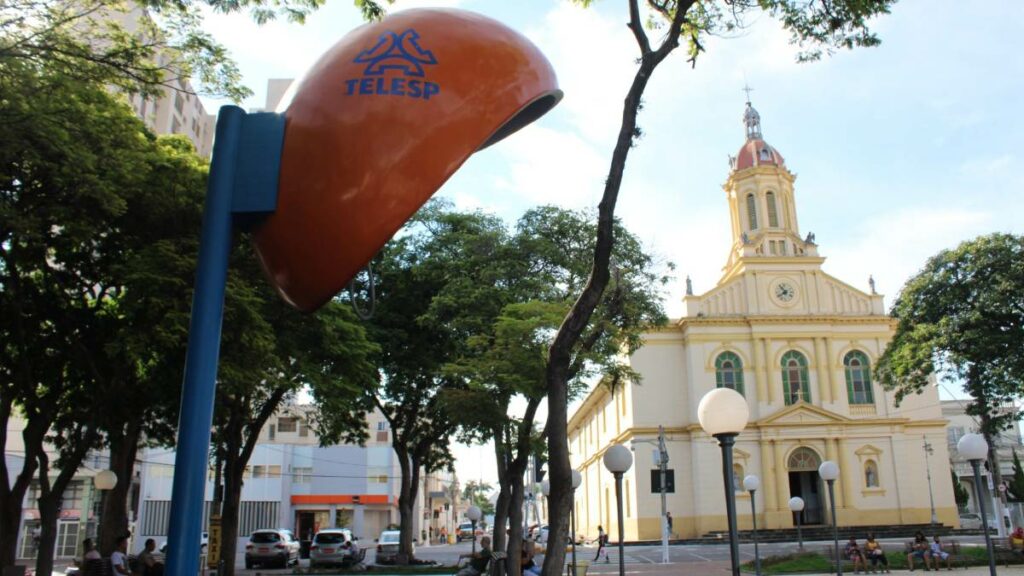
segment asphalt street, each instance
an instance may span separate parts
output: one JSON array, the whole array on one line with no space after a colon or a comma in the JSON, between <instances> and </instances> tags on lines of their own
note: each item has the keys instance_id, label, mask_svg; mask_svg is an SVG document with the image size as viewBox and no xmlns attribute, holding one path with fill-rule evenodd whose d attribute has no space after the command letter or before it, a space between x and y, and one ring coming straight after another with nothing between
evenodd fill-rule
<instances>
[{"instance_id":1,"label":"asphalt street","mask_svg":"<svg viewBox=\"0 0 1024 576\"><path fill-rule=\"evenodd\" d=\"M626 574L674 574L687 575L729 573L730 550L725 542L720 544L685 545L681 544L669 546L669 565L662 564L662 549L660 545L624 546ZM467 554L472 550L470 541L453 545L437 545L416 547L416 558L446 565L454 565L460 554ZM577 557L580 562L591 562L588 574L607 574L618 573L619 548L612 544L609 548L609 563L592 564L597 548L593 546L577 546ZM759 545L759 552L762 557L781 555L797 551L799 546L795 543L768 543ZM237 571L242 574L265 574L290 573L291 569L267 569L242 570L240 564ZM740 558L743 563L754 559L754 544L745 543L740 545ZM890 554L903 549L903 539L881 541L884 547ZM984 545L983 538L979 536L956 537L964 545ZM804 542L805 549L821 549L833 545L831 541ZM1024 574L1024 568L999 568L999 574ZM367 565L374 563L374 548L368 543L366 558ZM374 566L373 573L388 574L385 566ZM308 560L301 560L299 565L308 566Z\"/></svg>"}]
</instances>

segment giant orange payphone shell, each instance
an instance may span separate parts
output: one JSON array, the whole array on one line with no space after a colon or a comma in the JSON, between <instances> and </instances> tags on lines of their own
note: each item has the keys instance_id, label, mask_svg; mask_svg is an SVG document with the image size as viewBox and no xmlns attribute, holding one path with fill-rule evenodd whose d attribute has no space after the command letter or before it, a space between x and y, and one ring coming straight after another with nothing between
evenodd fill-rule
<instances>
[{"instance_id":1,"label":"giant orange payphone shell","mask_svg":"<svg viewBox=\"0 0 1024 576\"><path fill-rule=\"evenodd\" d=\"M502 139L550 110L562 98L554 72L546 58L527 38L494 20L471 12L449 9L419 9L400 12L351 32L326 53L302 79L287 110L276 210L254 233L256 251L273 285L289 303L304 311L314 310L335 295L375 254L472 153Z\"/></svg>"}]
</instances>

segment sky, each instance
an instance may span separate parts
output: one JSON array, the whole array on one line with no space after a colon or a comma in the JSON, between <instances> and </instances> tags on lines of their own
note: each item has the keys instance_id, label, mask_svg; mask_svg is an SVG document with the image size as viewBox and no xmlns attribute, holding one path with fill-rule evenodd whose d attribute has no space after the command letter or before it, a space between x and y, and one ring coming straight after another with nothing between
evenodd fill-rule
<instances>
[{"instance_id":1,"label":"sky","mask_svg":"<svg viewBox=\"0 0 1024 576\"><path fill-rule=\"evenodd\" d=\"M690 276L697 294L715 287L730 247L729 214L722 186L728 175L727 159L743 145L744 85L752 86L751 101L760 114L764 138L784 156L788 168L796 174L796 207L802 235L813 230L827 272L865 291L871 274L889 306L901 287L934 253L986 232L1024 232L1024 61L1016 38L1024 21L1024 2L1013 0L966 4L952 0L904 0L871 24L883 41L880 47L838 52L815 63L796 64L796 52L780 24L763 13L752 16L746 29L728 38L711 38L693 69L680 49L657 69L647 89L639 122L645 134L630 154L616 212L649 250L677 265L676 279L665 295L668 316L680 316L685 276ZM427 6L457 7L489 15L529 36L550 59L566 97L541 120L471 158L438 192L463 209L483 209L512 222L530 207L551 202L567 208L594 208L599 200L637 52L623 0L598 0L587 10L565 0L403 0L390 11ZM243 14L209 16L205 27L230 50L254 95L243 107L263 107L268 78L298 78L325 50L362 21L350 0L331 0L303 25L278 22L257 26ZM459 480L495 479L492 450L461 446L457 451ZM224 103L205 98L208 111Z\"/></svg>"}]
</instances>

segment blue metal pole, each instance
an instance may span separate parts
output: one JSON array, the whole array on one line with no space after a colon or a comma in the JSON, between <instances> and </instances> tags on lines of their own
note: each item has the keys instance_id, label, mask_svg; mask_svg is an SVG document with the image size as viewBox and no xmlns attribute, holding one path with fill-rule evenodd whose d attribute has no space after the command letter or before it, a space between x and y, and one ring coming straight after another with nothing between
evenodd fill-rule
<instances>
[{"instance_id":1,"label":"blue metal pole","mask_svg":"<svg viewBox=\"0 0 1024 576\"><path fill-rule=\"evenodd\" d=\"M166 567L168 576L193 576L197 574L208 462L228 260L231 247L232 215L232 201L239 137L245 113L240 107L224 105L219 113L204 213L193 302L178 431Z\"/></svg>"}]
</instances>

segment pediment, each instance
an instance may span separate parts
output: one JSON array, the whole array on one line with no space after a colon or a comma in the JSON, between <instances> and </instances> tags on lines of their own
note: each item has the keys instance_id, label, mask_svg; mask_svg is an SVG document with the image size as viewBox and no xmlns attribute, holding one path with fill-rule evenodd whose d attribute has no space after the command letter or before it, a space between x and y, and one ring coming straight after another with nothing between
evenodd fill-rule
<instances>
[{"instance_id":1,"label":"pediment","mask_svg":"<svg viewBox=\"0 0 1024 576\"><path fill-rule=\"evenodd\" d=\"M791 426L838 423L847 423L849 419L838 414L804 402L799 402L754 423L755 426Z\"/></svg>"}]
</instances>

